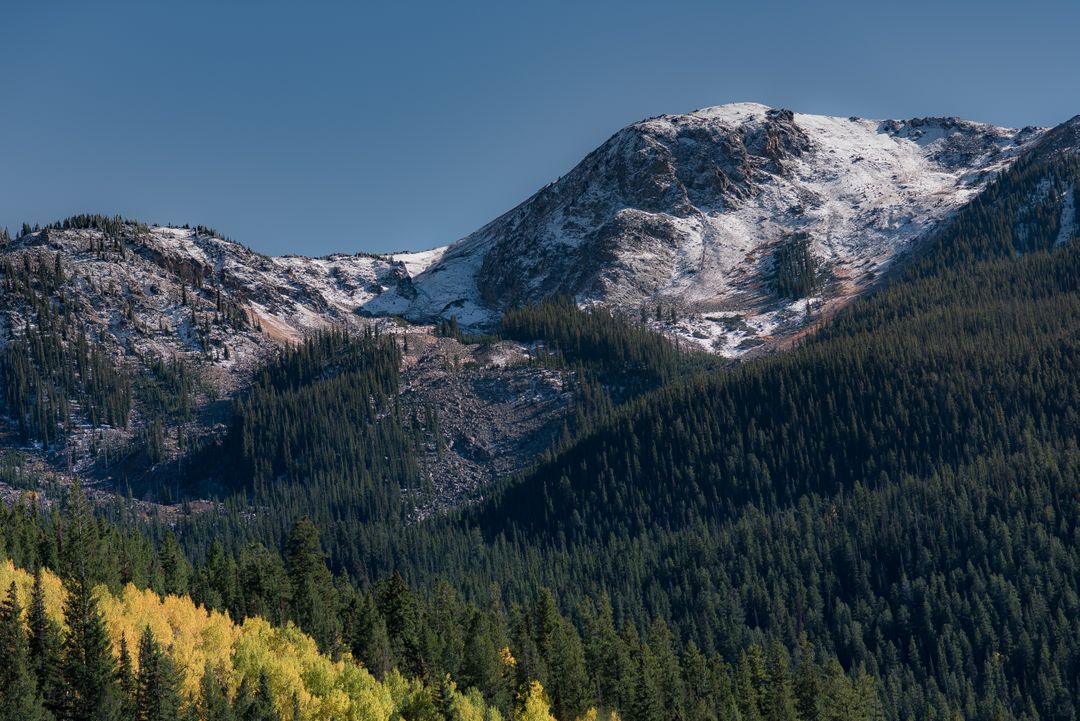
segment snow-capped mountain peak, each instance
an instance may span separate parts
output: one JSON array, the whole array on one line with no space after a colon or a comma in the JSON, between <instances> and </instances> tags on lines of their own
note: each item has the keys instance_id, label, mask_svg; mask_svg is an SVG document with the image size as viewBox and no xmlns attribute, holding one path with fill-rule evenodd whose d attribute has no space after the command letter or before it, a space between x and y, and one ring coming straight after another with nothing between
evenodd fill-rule
<instances>
[{"instance_id":1,"label":"snow-capped mountain peak","mask_svg":"<svg viewBox=\"0 0 1080 721\"><path fill-rule=\"evenodd\" d=\"M1016 130L951 118L924 118L900 121L806 115L753 103L736 103L643 120L619 131L565 175L507 213L441 252L439 260L412 278L416 295L405 314L418 319L454 313L463 324L480 326L494 321L502 309L561 292L635 313L662 305L663 326L716 352L734 356L776 334L806 323L808 303L780 299L769 287L773 250L787 238L805 238L832 280L826 298L812 298L809 306L835 305L860 292L896 256L980 190L996 174L1044 134L1037 129Z\"/></svg>"},{"instance_id":2,"label":"snow-capped mountain peak","mask_svg":"<svg viewBox=\"0 0 1080 721\"><path fill-rule=\"evenodd\" d=\"M67 251L73 262L96 269L99 287L119 287L127 302L145 309L164 328L180 329L192 322L174 306L184 284L215 289L248 316L252 326L276 342L296 340L317 327L377 316L398 316L421 323L455 315L462 326L477 330L493 327L504 309L559 294L573 295L582 304L599 303L639 318L711 351L732 357L792 333L865 290L897 256L920 240L1026 150L1076 146L1077 121L1048 131L1032 128L1016 130L952 118L919 118L903 121L808 115L752 103L735 103L642 120L618 131L567 173L503 215L458 242L427 251L399 254L266 257L202 229L139 226L124 231L132 256L125 264L91 250L102 233L94 230L50 230L19 241ZM784 294L775 283L778 251L799 242L821 280L809 292Z\"/></svg>"}]
</instances>

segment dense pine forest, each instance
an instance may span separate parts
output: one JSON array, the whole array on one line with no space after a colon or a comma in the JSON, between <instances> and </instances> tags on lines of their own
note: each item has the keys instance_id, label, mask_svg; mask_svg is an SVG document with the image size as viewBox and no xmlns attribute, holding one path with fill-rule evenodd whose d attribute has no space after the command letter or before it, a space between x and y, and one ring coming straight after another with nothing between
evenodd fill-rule
<instances>
[{"instance_id":1,"label":"dense pine forest","mask_svg":"<svg viewBox=\"0 0 1080 721\"><path fill-rule=\"evenodd\" d=\"M667 625L658 618L641 636L632 625L617 631L606 595L582 608L588 625L585 640L561 612L554 594L545 590L531 604L506 607L495 594L483 605L469 603L444 582L423 593L409 587L397 573L361 590L327 568L317 528L304 517L289 532L284 556L257 544L234 556L215 543L203 563L189 563L171 534L159 543L96 518L77 484L63 501L64 511L45 514L26 502L0 512L1 582L7 590L0 609L0 718L27 721L69 719L104 721L361 719L368 721L415 719L458 721L594 721L598 718L658 721L669 718L879 719L880 705L875 681L864 672L851 676L834 658L820 656L805 642L791 654L778 642L744 647L734 665L691 644L679 651Z\"/></svg>"},{"instance_id":2,"label":"dense pine forest","mask_svg":"<svg viewBox=\"0 0 1080 721\"><path fill-rule=\"evenodd\" d=\"M640 321L559 299L507 312L498 335L529 345L529 363L571 370L575 403L563 436L524 474L507 479L477 504L437 518L408 523L409 496L421 483L417 449L429 438L435 414L406 413L398 404L402 341L392 334L327 332L281 352L229 406L224 433L186 446L168 500L212 499L209 509L167 517L146 516L119 500L94 517L78 486L47 505L34 493L2 512L0 545L15 583L0 614L4 669L0 718L158 718L587 719L616 714L627 721L883 719L1077 719L1080 702L1080 446L1080 246L1060 232L1065 206L1080 203L1080 160L1052 155L1021 159L894 270L887 283L826 320L794 349L729 367L676 346ZM21 294L37 318L0 357L5 409L26 441L62 444L64 427L126 424L134 396L148 401L158 423L136 440L149 458L161 457L163 428L190 416L194 381L180 361L158 365L154 382L129 375L95 350L65 306L61 265L3 267L4 292ZM136 592L149 604L193 603L233 624L269 629L246 649L220 642L221 666L193 664L181 630L160 622L158 610L108 612ZM800 298L822 288L822 268L798 237L774 256L776 293ZM274 634L301 634L320 670L274 671ZM450 320L440 332L466 340ZM332 707L329 686L347 699Z\"/></svg>"}]
</instances>

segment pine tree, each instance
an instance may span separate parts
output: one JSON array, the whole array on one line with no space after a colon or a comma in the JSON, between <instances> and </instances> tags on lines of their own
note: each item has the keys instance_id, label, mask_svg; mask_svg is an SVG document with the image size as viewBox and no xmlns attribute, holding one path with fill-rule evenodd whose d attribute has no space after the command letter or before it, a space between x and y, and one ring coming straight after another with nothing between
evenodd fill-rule
<instances>
[{"instance_id":1,"label":"pine tree","mask_svg":"<svg viewBox=\"0 0 1080 721\"><path fill-rule=\"evenodd\" d=\"M161 648L156 640L150 627L146 626L140 638L138 651L139 665L136 681L136 699L137 717L139 721L177 721L179 717L180 699L179 692L180 678L174 662Z\"/></svg>"},{"instance_id":2,"label":"pine tree","mask_svg":"<svg viewBox=\"0 0 1080 721\"><path fill-rule=\"evenodd\" d=\"M766 660L765 671L766 675L762 698L763 721L797 721L796 705L789 665L787 652L779 640L774 640L770 645Z\"/></svg>"},{"instance_id":3,"label":"pine tree","mask_svg":"<svg viewBox=\"0 0 1080 721\"><path fill-rule=\"evenodd\" d=\"M54 716L60 716L62 709L61 647L62 640L59 626L48 615L46 610L41 568L39 567L35 572L27 618L29 627L29 660L46 708Z\"/></svg>"},{"instance_id":4,"label":"pine tree","mask_svg":"<svg viewBox=\"0 0 1080 721\"><path fill-rule=\"evenodd\" d=\"M390 671L391 657L390 640L385 621L380 613L376 604L369 594L357 593L349 605L344 633L353 656L362 663L377 678L382 679L386 673Z\"/></svg>"},{"instance_id":5,"label":"pine tree","mask_svg":"<svg viewBox=\"0 0 1080 721\"><path fill-rule=\"evenodd\" d=\"M205 665L201 680L199 696L196 706L200 721L233 721L233 710L230 704L227 689L223 681L221 670L212 668L209 662Z\"/></svg>"},{"instance_id":6,"label":"pine tree","mask_svg":"<svg viewBox=\"0 0 1080 721\"><path fill-rule=\"evenodd\" d=\"M137 685L131 656L125 633L121 635L117 669L117 681L119 686L121 698L121 717L127 721L136 721L138 717L137 710Z\"/></svg>"},{"instance_id":7,"label":"pine tree","mask_svg":"<svg viewBox=\"0 0 1080 721\"><path fill-rule=\"evenodd\" d=\"M814 661L814 651L807 638L804 634L800 639L799 650L799 662L797 666L794 687L797 711L800 721L817 721L821 720L820 699L821 687L820 672Z\"/></svg>"},{"instance_id":8,"label":"pine tree","mask_svg":"<svg viewBox=\"0 0 1080 721\"><path fill-rule=\"evenodd\" d=\"M62 576L69 578L80 578L86 580L86 584L91 586L104 580L101 570L107 565L101 562L100 546L97 523L88 500L77 479L73 484L66 500L63 541L61 546Z\"/></svg>"},{"instance_id":9,"label":"pine tree","mask_svg":"<svg viewBox=\"0 0 1080 721\"><path fill-rule=\"evenodd\" d=\"M635 696L629 709L630 713L629 718L633 721L666 721L663 693L660 684L660 670L655 656L647 643L643 643L637 650L637 673L635 679Z\"/></svg>"},{"instance_id":10,"label":"pine tree","mask_svg":"<svg viewBox=\"0 0 1080 721\"><path fill-rule=\"evenodd\" d=\"M687 644L682 657L683 684L686 698L687 710L686 718L690 721L709 721L713 716L712 702L715 690L707 659L701 652L696 643L691 639Z\"/></svg>"},{"instance_id":11,"label":"pine tree","mask_svg":"<svg viewBox=\"0 0 1080 721\"><path fill-rule=\"evenodd\" d=\"M678 656L675 651L675 641L668 626L658 617L650 627L648 638L649 647L655 655L658 671L658 679L661 689L664 707L669 717L681 719L685 717L682 677Z\"/></svg>"},{"instance_id":12,"label":"pine tree","mask_svg":"<svg viewBox=\"0 0 1080 721\"><path fill-rule=\"evenodd\" d=\"M762 721L766 678L766 664L760 646L752 645L744 650L739 659L735 672L735 690L741 717L749 721Z\"/></svg>"},{"instance_id":13,"label":"pine tree","mask_svg":"<svg viewBox=\"0 0 1080 721\"><path fill-rule=\"evenodd\" d=\"M281 721L280 715L275 708L267 674L260 671L256 692L252 693L247 677L245 676L237 693L237 697L234 707L234 720L239 721Z\"/></svg>"},{"instance_id":14,"label":"pine tree","mask_svg":"<svg viewBox=\"0 0 1080 721\"><path fill-rule=\"evenodd\" d=\"M188 593L191 567L177 541L174 533L170 530L165 536L160 546L158 556L162 574L163 588L159 589L162 593L176 595L184 595Z\"/></svg>"},{"instance_id":15,"label":"pine tree","mask_svg":"<svg viewBox=\"0 0 1080 721\"><path fill-rule=\"evenodd\" d=\"M400 574L395 572L385 581L380 584L376 592L376 601L389 633L393 657L398 661L398 665L403 671L412 675L420 675L424 668L420 639L420 621L415 599L411 591Z\"/></svg>"},{"instance_id":16,"label":"pine tree","mask_svg":"<svg viewBox=\"0 0 1080 721\"><path fill-rule=\"evenodd\" d=\"M116 669L107 632L90 584L83 575L68 580L64 614L66 629L63 645L64 719L68 721L119 721L121 717L120 695L116 680Z\"/></svg>"},{"instance_id":17,"label":"pine tree","mask_svg":"<svg viewBox=\"0 0 1080 721\"><path fill-rule=\"evenodd\" d=\"M16 583L12 582L6 598L0 608L0 721L43 721L50 717L43 704L30 663L27 639L22 620L22 613L18 600Z\"/></svg>"},{"instance_id":18,"label":"pine tree","mask_svg":"<svg viewBox=\"0 0 1080 721\"><path fill-rule=\"evenodd\" d=\"M551 654L547 661L552 683L553 712L559 718L576 718L588 708L590 696L588 676L586 670L582 643L577 631L572 624L560 617L551 639Z\"/></svg>"},{"instance_id":19,"label":"pine tree","mask_svg":"<svg viewBox=\"0 0 1080 721\"><path fill-rule=\"evenodd\" d=\"M323 651L333 651L339 642L340 632L337 598L332 576L326 565L325 556L320 543L318 529L307 516L293 524L286 546L286 562L291 588L291 616L300 628L312 635Z\"/></svg>"}]
</instances>

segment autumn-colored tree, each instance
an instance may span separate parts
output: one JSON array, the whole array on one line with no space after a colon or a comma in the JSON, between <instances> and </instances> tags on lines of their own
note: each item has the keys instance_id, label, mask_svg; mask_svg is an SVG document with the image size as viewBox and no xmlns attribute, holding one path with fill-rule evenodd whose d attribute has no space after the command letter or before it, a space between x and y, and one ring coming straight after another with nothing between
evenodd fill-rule
<instances>
[{"instance_id":1,"label":"autumn-colored tree","mask_svg":"<svg viewBox=\"0 0 1080 721\"><path fill-rule=\"evenodd\" d=\"M541 682L534 680L526 685L519 694L516 702L512 719L514 721L556 721L550 711L550 703Z\"/></svg>"}]
</instances>

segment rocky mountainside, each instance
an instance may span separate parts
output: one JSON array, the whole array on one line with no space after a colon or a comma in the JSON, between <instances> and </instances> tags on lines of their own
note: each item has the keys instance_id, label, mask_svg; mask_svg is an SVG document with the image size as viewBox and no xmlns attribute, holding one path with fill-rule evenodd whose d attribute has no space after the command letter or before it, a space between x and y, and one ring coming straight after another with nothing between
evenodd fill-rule
<instances>
[{"instance_id":1,"label":"rocky mountainside","mask_svg":"<svg viewBox=\"0 0 1080 721\"><path fill-rule=\"evenodd\" d=\"M0 246L0 272L5 286L0 299L0 352L22 354L18 341L31 336L37 345L50 342L49 328L60 326L59 340L39 355L38 361L85 342L131 385L114 393L126 401L119 418L101 418L77 383L36 394L56 399L69 419L60 442L23 441L17 418L0 419L0 446L27 452L57 471L122 486L162 485L176 468L169 463L206 439L226 432L230 400L251 385L255 371L282 349L319 330L334 327L394 334L402 350L402 405L412 416L433 418L427 441L417 449L424 477L417 512L470 497L497 477L523 469L557 434L574 405L567 372L527 367L528 348L513 342L466 345L452 338L438 338L430 327L362 313L364 305L386 293L399 304L410 297L409 256L266 257L204 229L149 226L134 222L97 218L90 224L107 227L52 227L33 231ZM160 454L147 458L143 436L156 424L163 425Z\"/></svg>"},{"instance_id":2,"label":"rocky mountainside","mask_svg":"<svg viewBox=\"0 0 1080 721\"><path fill-rule=\"evenodd\" d=\"M863 291L898 254L911 247L1027 150L1075 144L1073 123L1048 131L1032 128L1013 130L951 118L876 121L799 114L755 104L732 104L645 120L621 130L560 179L466 238L431 251L390 255L264 256L209 234L181 228L149 227L133 235L131 249L137 258L154 263L149 278L137 267L98 265L103 274L132 291L128 300L160 314L163 298L179 291L166 275L197 288L206 283L237 302L261 333L237 340L241 351L270 339L294 341L321 324L352 322L357 316L402 317L423 324L454 316L463 327L479 331L493 327L504 309L567 293L582 303L602 303L693 341L713 352L734 357L762 342L794 333L813 316ZM798 293L777 291L777 253L793 243L804 247L815 281ZM18 241L65 253L79 262L95 260L87 252L94 231L49 231ZM162 323L183 334L183 318L164 317ZM121 276L135 273L145 282L133 284Z\"/></svg>"},{"instance_id":3,"label":"rocky mountainside","mask_svg":"<svg viewBox=\"0 0 1080 721\"><path fill-rule=\"evenodd\" d=\"M348 327L397 334L404 352L401 402L413 417L439 417L420 453L427 485L438 492L419 503L421 510L439 505L436 497L469 498L496 478L522 469L561 432L574 404L573 372L524 364L533 348L509 341L486 345L436 337L432 324L452 316L467 330L492 329L505 309L567 294L583 305L600 304L724 357L786 340L871 286L900 254L914 247L1014 161L1078 147L1078 119L1049 130L1013 130L949 118L879 121L806 115L741 103L645 120L620 131L564 176L480 230L449 246L413 253L267 257L204 228L150 226L116 219L84 217L21 235L0 245L5 290L0 298L0 350L10 354L37 352L39 363L48 363L46 340L81 348L80 362L96 368L56 406L35 413L67 418L64 444L39 443L31 449L57 469L120 482L157 472L197 439L224 432L229 400L249 386L257 368L280 349L326 327ZM132 458L130 448L157 423L168 426L153 457ZM1076 234L1075 202L1066 188L1059 223L1063 240ZM130 392L110 380L111 364L136 380ZM1 429L7 440L28 435L13 420ZM33 329L39 348L15 345ZM70 382L56 374L48 383Z\"/></svg>"},{"instance_id":4,"label":"rocky mountainside","mask_svg":"<svg viewBox=\"0 0 1080 721\"><path fill-rule=\"evenodd\" d=\"M860 292L898 255L933 228L1042 137L1045 131L1029 128L1019 131L951 118L885 121L805 115L754 104L733 104L645 120L620 131L568 173L514 209L445 250L437 262L412 279L416 296L407 314L419 318L455 312L463 323L484 326L504 308L560 293L661 319L660 325L719 353L736 356L759 341L796 331L806 320L808 306L834 305ZM822 281L803 297L782 297L773 286L776 248L793 241L805 242Z\"/></svg>"}]
</instances>

